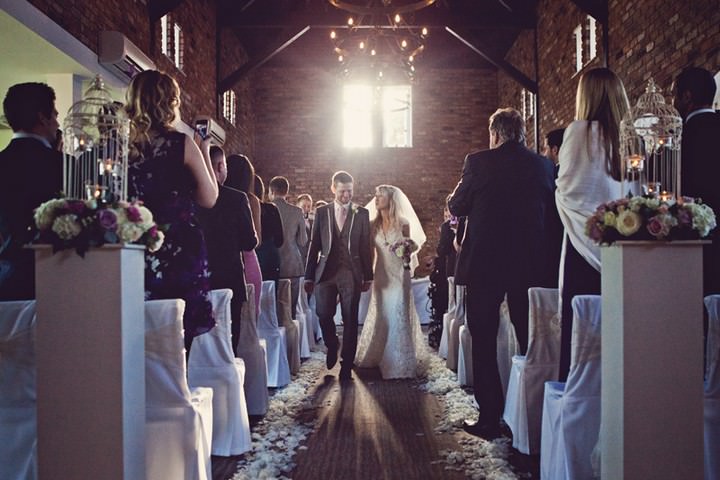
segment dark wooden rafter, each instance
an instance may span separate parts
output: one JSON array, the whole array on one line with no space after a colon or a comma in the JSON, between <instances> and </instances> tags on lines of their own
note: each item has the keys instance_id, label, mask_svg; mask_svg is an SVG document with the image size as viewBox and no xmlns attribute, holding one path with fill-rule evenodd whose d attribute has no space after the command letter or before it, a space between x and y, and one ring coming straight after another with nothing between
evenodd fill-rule
<instances>
[{"instance_id":1,"label":"dark wooden rafter","mask_svg":"<svg viewBox=\"0 0 720 480\"><path fill-rule=\"evenodd\" d=\"M311 28L307 25L286 29L279 35L278 40L267 46L263 52L252 58L238 69L219 82L217 88L219 94L221 94L233 86L245 76L259 67L293 43Z\"/></svg>"},{"instance_id":2,"label":"dark wooden rafter","mask_svg":"<svg viewBox=\"0 0 720 480\"><path fill-rule=\"evenodd\" d=\"M595 18L599 22L605 25L608 20L608 0L571 0L575 5L582 10Z\"/></svg>"},{"instance_id":3,"label":"dark wooden rafter","mask_svg":"<svg viewBox=\"0 0 720 480\"><path fill-rule=\"evenodd\" d=\"M525 88L533 93L537 94L538 90L537 82L531 79L511 64L502 58L498 58L494 55L489 53L489 49L485 48L477 39L469 40L467 34L462 33L451 26L447 26L446 31L456 38L462 43L489 62L507 74Z\"/></svg>"},{"instance_id":4,"label":"dark wooden rafter","mask_svg":"<svg viewBox=\"0 0 720 480\"><path fill-rule=\"evenodd\" d=\"M165 15L169 13L175 9L183 3L183 0L149 0L147 6L151 25L153 24Z\"/></svg>"}]
</instances>

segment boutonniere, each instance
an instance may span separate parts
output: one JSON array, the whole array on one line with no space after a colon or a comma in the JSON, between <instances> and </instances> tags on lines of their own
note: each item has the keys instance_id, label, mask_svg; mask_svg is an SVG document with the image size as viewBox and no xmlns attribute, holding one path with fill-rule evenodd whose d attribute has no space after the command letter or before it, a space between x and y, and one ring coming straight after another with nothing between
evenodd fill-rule
<instances>
[{"instance_id":1,"label":"boutonniere","mask_svg":"<svg viewBox=\"0 0 720 480\"><path fill-rule=\"evenodd\" d=\"M356 204L352 204L352 202L350 208L352 215L356 214L358 210L358 206Z\"/></svg>"}]
</instances>

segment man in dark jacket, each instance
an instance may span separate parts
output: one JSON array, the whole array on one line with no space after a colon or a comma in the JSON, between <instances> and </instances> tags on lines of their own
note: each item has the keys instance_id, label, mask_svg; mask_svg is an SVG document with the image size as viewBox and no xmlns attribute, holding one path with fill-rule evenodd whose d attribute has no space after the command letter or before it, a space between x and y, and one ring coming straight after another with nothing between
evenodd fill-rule
<instances>
[{"instance_id":1,"label":"man in dark jacket","mask_svg":"<svg viewBox=\"0 0 720 480\"><path fill-rule=\"evenodd\" d=\"M472 339L474 392L481 413L476 423L465 423L465 430L472 434L491 440L499 435L504 402L496 358L500 306L506 294L511 318L522 353L526 351L528 332L528 288L537 285L541 278L544 261L546 209L552 206L553 171L551 162L526 148L524 122L516 109L498 109L489 120L490 149L470 154L466 157L462 177L448 203L449 210L455 216L467 216L467 223L456 270L456 284L467 285L467 320Z\"/></svg>"},{"instance_id":2,"label":"man in dark jacket","mask_svg":"<svg viewBox=\"0 0 720 480\"><path fill-rule=\"evenodd\" d=\"M52 88L43 83L24 83L11 86L3 102L4 114L14 133L11 142L0 154L0 301L35 299L34 255L31 250L24 249L23 245L32 240L30 228L34 225L33 212L41 203L59 195L62 188L62 154L52 148L59 125L55 105L55 94Z\"/></svg>"}]
</instances>

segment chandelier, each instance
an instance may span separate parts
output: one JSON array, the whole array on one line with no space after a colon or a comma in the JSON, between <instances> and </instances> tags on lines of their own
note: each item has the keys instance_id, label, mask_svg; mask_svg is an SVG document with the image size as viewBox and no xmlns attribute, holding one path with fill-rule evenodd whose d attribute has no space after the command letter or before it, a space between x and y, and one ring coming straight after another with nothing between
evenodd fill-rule
<instances>
[{"instance_id":1,"label":"chandelier","mask_svg":"<svg viewBox=\"0 0 720 480\"><path fill-rule=\"evenodd\" d=\"M327 0L331 5L349 13L346 26L329 32L343 77L348 78L380 81L404 79L412 82L416 76L415 60L425 50L425 41L428 35L428 28L413 25L414 13L432 4L437 0Z\"/></svg>"}]
</instances>

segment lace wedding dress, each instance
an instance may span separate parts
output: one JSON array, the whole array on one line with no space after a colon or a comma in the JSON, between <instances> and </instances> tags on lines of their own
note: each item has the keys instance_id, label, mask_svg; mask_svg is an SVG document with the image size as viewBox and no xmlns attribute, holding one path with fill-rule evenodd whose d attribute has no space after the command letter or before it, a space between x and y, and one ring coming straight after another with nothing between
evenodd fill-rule
<instances>
[{"instance_id":1,"label":"lace wedding dress","mask_svg":"<svg viewBox=\"0 0 720 480\"><path fill-rule=\"evenodd\" d=\"M411 287L410 271L403 268L402 260L389 250L389 246L403 237L398 228L385 233L379 230L374 239L376 256L373 285L366 318L359 341L355 364L362 368L379 367L384 379L399 378L412 378L423 374L428 364L428 357L423 338L419 318L416 312Z\"/></svg>"}]
</instances>

